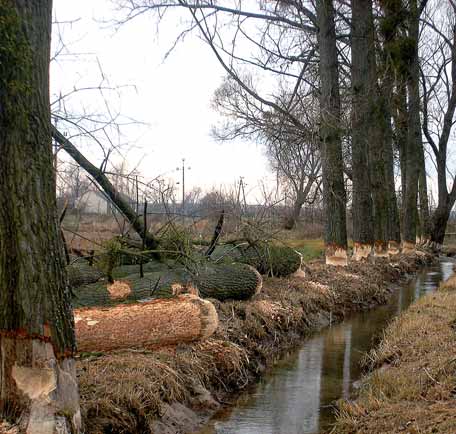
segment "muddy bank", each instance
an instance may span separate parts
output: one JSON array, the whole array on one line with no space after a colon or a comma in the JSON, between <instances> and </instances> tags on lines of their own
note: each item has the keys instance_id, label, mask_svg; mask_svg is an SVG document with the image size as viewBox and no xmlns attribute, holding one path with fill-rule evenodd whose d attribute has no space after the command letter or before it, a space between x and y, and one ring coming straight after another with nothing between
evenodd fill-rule
<instances>
[{"instance_id":1,"label":"muddy bank","mask_svg":"<svg viewBox=\"0 0 456 434\"><path fill-rule=\"evenodd\" d=\"M391 265L379 258L373 264L353 263L343 269L327 267L318 262L310 263L308 276L283 279L266 279L262 292L249 301L239 302L214 302L221 321L216 333L209 339L197 344L180 345L156 351L125 351L107 354L92 354L80 359L78 364L82 403L87 433L186 433L197 429L205 419L235 394L253 382L287 350L297 345L304 337L334 321L339 321L352 312L366 309L386 302L389 294L388 285L432 260L432 256L420 254L412 257L397 256Z\"/></svg>"},{"instance_id":2,"label":"muddy bank","mask_svg":"<svg viewBox=\"0 0 456 434\"><path fill-rule=\"evenodd\" d=\"M372 372L366 377L357 401L340 403L340 413L332 433L342 434L355 433L371 434L404 432L405 433L444 433L453 434L456 430L456 303L456 277L454 276L441 285L438 292L426 296L416 302L403 314L390 324L379 346L368 354L365 359L365 366Z\"/></svg>"}]
</instances>

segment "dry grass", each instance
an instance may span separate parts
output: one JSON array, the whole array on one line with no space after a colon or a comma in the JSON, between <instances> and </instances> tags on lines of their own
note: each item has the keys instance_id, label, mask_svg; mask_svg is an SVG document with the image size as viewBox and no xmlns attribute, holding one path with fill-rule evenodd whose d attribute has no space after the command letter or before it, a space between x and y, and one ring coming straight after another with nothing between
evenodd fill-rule
<instances>
[{"instance_id":1,"label":"dry grass","mask_svg":"<svg viewBox=\"0 0 456 434\"><path fill-rule=\"evenodd\" d=\"M382 433L443 433L454 434L456 430L456 332L454 327L456 316L456 276L441 285L441 291L424 297L411 306L409 310L392 323L385 332L382 342L375 350L371 351L366 359L366 366L375 370L368 378L356 403L341 402L340 414L333 432L338 434L353 433L373 434Z\"/></svg>"},{"instance_id":2,"label":"dry grass","mask_svg":"<svg viewBox=\"0 0 456 434\"><path fill-rule=\"evenodd\" d=\"M274 278L266 279L262 291L249 301L233 301L221 302L212 300L218 312L220 326L210 339L194 344L183 344L153 352L141 351L130 351L91 355L79 361L78 366L82 406L86 423L87 433L154 433L154 420L165 418L164 414L172 403L179 402L191 408L209 408L215 404L211 396L220 401L226 401L232 394L253 382L287 350L316 329L326 324L330 316L335 320L341 320L350 312L366 309L373 305L385 302L388 294L387 283L398 278L401 273L412 271L427 258L422 257L408 258L397 258L395 267L388 265L386 261L377 260L375 264L355 263L344 269L328 268L320 262L311 263L307 277ZM174 428L174 432L185 432L185 426L179 431ZM171 424L179 422L172 419Z\"/></svg>"}]
</instances>

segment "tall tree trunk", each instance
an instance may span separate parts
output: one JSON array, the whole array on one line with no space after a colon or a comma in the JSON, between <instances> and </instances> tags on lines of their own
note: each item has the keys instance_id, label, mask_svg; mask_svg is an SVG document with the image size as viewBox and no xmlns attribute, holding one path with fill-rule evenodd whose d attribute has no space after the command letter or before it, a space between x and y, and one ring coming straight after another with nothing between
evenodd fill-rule
<instances>
[{"instance_id":1,"label":"tall tree trunk","mask_svg":"<svg viewBox=\"0 0 456 434\"><path fill-rule=\"evenodd\" d=\"M321 83L320 102L321 121L320 132L322 167L323 189L323 198L326 216L325 227L326 262L335 265L346 265L347 261L346 203L346 195L343 174L343 163L340 130L340 102L338 64L333 4L332 0L317 0L318 40L320 56L319 70Z\"/></svg>"},{"instance_id":2,"label":"tall tree trunk","mask_svg":"<svg viewBox=\"0 0 456 434\"><path fill-rule=\"evenodd\" d=\"M294 203L292 209L290 213L287 217L284 225L284 229L288 230L292 230L296 225L298 221L300 216L303 203L300 199L301 198L297 198Z\"/></svg>"},{"instance_id":3,"label":"tall tree trunk","mask_svg":"<svg viewBox=\"0 0 456 434\"><path fill-rule=\"evenodd\" d=\"M378 119L383 128L383 156L385 175L385 187L387 199L387 230L388 250L390 254L398 253L401 239L400 228L400 220L395 187L392 119L393 115L393 98L395 77L397 72L393 61L398 30L401 2L396 0L381 0L381 5L385 15L380 21L379 31L383 41L383 50L381 54L381 70L382 80L378 106L384 120ZM394 110L395 116L397 148L405 148L406 135L403 133L407 130L406 117L400 115L406 112L406 104L403 112L399 110Z\"/></svg>"},{"instance_id":4,"label":"tall tree trunk","mask_svg":"<svg viewBox=\"0 0 456 434\"><path fill-rule=\"evenodd\" d=\"M382 85L382 89L383 95L380 96L380 102L379 107L383 113L384 139L384 155L385 187L387 198L387 233L388 249L389 253L398 253L401 240L400 227L400 219L395 188L394 169L393 138L391 119L392 119L392 112L391 105L393 93L393 78L389 76L385 76ZM387 71L387 75L392 73Z\"/></svg>"},{"instance_id":5,"label":"tall tree trunk","mask_svg":"<svg viewBox=\"0 0 456 434\"><path fill-rule=\"evenodd\" d=\"M403 207L403 244L404 250L408 251L414 249L416 243L417 225L417 203L419 171L419 155L421 139L420 104L419 81L419 65L418 50L419 28L419 16L417 4L417 0L410 0L409 28L409 39L413 44L413 52L410 57L407 74L408 108L408 124L406 158L405 191Z\"/></svg>"},{"instance_id":6,"label":"tall tree trunk","mask_svg":"<svg viewBox=\"0 0 456 434\"><path fill-rule=\"evenodd\" d=\"M373 149L377 148L380 143L378 137L373 138L370 134L365 133L370 131L375 133L379 131L371 128L374 101L373 97L375 84L371 80L374 58L374 53L369 52L370 47L369 40L373 32L372 11L372 5L371 0L352 0L352 21L351 42L352 64L352 174L353 190L352 205L353 225L354 259L358 260L368 257L372 252L374 241L373 208L368 162L368 155L369 141L374 140ZM374 155L372 163L373 174L377 176L377 171L382 171L378 155ZM377 180L378 176L373 177Z\"/></svg>"},{"instance_id":7,"label":"tall tree trunk","mask_svg":"<svg viewBox=\"0 0 456 434\"><path fill-rule=\"evenodd\" d=\"M418 182L419 188L419 200L420 242L423 243L427 243L430 239L431 226L428 196L427 185L427 181L425 160L423 144L423 140L420 140L419 147L419 178Z\"/></svg>"},{"instance_id":8,"label":"tall tree trunk","mask_svg":"<svg viewBox=\"0 0 456 434\"><path fill-rule=\"evenodd\" d=\"M53 434L59 429L61 433L80 432L80 414L76 374L73 356L75 349L74 323L66 277L64 256L60 237L54 186L55 178L51 145L49 87L49 69L52 4L51 0L0 0L0 258L0 418L19 421L19 432Z\"/></svg>"},{"instance_id":9,"label":"tall tree trunk","mask_svg":"<svg viewBox=\"0 0 456 434\"><path fill-rule=\"evenodd\" d=\"M400 217L401 239L403 236L404 205L406 192L406 184L407 138L408 125L407 120L408 116L407 101L407 94L405 86L399 79L396 84L396 88L394 100L395 106L394 115L393 115L395 127L395 139L396 145L399 155L399 159L401 179L400 210Z\"/></svg>"},{"instance_id":10,"label":"tall tree trunk","mask_svg":"<svg viewBox=\"0 0 456 434\"><path fill-rule=\"evenodd\" d=\"M431 241L435 244L437 248L440 248L444 241L448 221L452 207L451 203L447 202L440 202L437 207L434 211L432 215L431 224Z\"/></svg>"}]
</instances>

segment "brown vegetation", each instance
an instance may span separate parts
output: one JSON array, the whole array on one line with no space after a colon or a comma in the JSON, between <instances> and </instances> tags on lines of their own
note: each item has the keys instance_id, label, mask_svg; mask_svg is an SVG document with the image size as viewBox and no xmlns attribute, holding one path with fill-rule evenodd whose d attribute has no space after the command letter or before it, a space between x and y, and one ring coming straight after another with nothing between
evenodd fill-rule
<instances>
[{"instance_id":1,"label":"brown vegetation","mask_svg":"<svg viewBox=\"0 0 456 434\"><path fill-rule=\"evenodd\" d=\"M86 354L80 358L78 365L82 405L88 433L116 432L131 433L189 432L203 421L194 411L205 410L200 415L218 406L217 402L226 402L232 393L241 390L261 375L284 351L297 344L299 340L332 321L340 321L351 312L368 308L386 301L389 293L388 282L395 280L403 273L414 271L418 265L431 259L425 256L397 257L393 266L383 259L378 259L373 263L352 263L342 270L324 265L320 262L310 263L306 277L266 278L261 292L249 301L212 301L218 313L219 325L214 335L202 342L170 346L153 352L137 348L103 354L99 353ZM164 321L163 328L170 324Z\"/></svg>"},{"instance_id":2,"label":"brown vegetation","mask_svg":"<svg viewBox=\"0 0 456 434\"><path fill-rule=\"evenodd\" d=\"M367 379L359 398L354 403L342 402L340 406L340 414L332 433L343 434L354 433L373 434L402 432L407 433L443 433L454 434L456 425L456 402L455 398L456 386L455 332L456 304L456 278L454 276L440 286L440 291L422 298L410 307L408 311L394 321L387 329L380 345L368 354L365 361L367 367L375 370Z\"/></svg>"}]
</instances>

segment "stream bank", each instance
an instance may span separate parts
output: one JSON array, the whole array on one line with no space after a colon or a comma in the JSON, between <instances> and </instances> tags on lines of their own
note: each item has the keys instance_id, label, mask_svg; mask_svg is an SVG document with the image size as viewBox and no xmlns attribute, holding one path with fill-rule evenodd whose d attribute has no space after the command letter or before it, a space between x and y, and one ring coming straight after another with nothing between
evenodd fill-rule
<instances>
[{"instance_id":1,"label":"stream bank","mask_svg":"<svg viewBox=\"0 0 456 434\"><path fill-rule=\"evenodd\" d=\"M211 338L199 343L173 346L156 351L124 351L102 354L91 354L78 361L81 401L87 433L146 433L165 434L188 433L196 430L222 405L233 401L234 396L249 385L254 383L286 352L316 331L332 322L339 322L352 313L386 303L390 294L390 285L434 260L432 256L421 252L412 256L396 256L391 263L378 258L372 263L353 263L342 269L326 266L320 262L309 263L309 272L305 277L275 278L266 279L262 292L249 301L213 302L218 312L220 323L218 330Z\"/></svg>"},{"instance_id":2,"label":"stream bank","mask_svg":"<svg viewBox=\"0 0 456 434\"><path fill-rule=\"evenodd\" d=\"M409 434L434 433L455 434L456 427L456 276L452 276L440 286L438 291L427 295L415 302L408 310L389 325L380 344L368 354L364 361L365 365L371 372L364 382L359 396L354 402L344 401L340 403L340 412L333 432L339 434L381 434L403 432Z\"/></svg>"}]
</instances>

